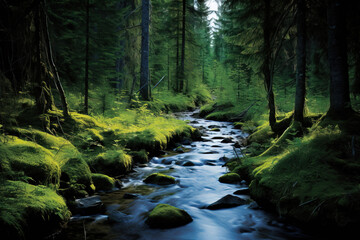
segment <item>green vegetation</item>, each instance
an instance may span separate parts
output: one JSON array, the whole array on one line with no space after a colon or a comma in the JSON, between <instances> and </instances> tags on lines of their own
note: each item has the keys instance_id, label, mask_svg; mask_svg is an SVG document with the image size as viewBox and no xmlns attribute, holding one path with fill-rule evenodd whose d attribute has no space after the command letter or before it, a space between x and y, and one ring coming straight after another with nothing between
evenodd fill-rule
<instances>
[{"instance_id":1,"label":"green vegetation","mask_svg":"<svg viewBox=\"0 0 360 240\"><path fill-rule=\"evenodd\" d=\"M239 183L241 180L241 178L239 174L235 173L229 173L222 175L219 179L219 181L222 183Z\"/></svg>"},{"instance_id":2,"label":"green vegetation","mask_svg":"<svg viewBox=\"0 0 360 240\"><path fill-rule=\"evenodd\" d=\"M112 190L115 186L115 179L106 175L103 174L93 173L91 176L97 191L101 191L100 190L104 191L108 191Z\"/></svg>"},{"instance_id":3,"label":"green vegetation","mask_svg":"<svg viewBox=\"0 0 360 240\"><path fill-rule=\"evenodd\" d=\"M143 180L146 183L161 185L167 185L174 184L175 182L175 178L171 176L166 175L161 173L154 173L150 175Z\"/></svg>"},{"instance_id":4,"label":"green vegetation","mask_svg":"<svg viewBox=\"0 0 360 240\"><path fill-rule=\"evenodd\" d=\"M21 181L17 181L3 180L0 186L0 224L2 231L2 236L6 239L24 239L28 236L32 236L40 238L51 234L55 231L60 229L61 225L66 223L69 219L71 215L64 201L61 196L57 195L55 191L45 186L35 186Z\"/></svg>"},{"instance_id":5,"label":"green vegetation","mask_svg":"<svg viewBox=\"0 0 360 240\"><path fill-rule=\"evenodd\" d=\"M172 228L181 226L189 223L193 221L191 217L186 211L167 204L158 204L149 214L148 218L145 222L152 228Z\"/></svg>"}]
</instances>

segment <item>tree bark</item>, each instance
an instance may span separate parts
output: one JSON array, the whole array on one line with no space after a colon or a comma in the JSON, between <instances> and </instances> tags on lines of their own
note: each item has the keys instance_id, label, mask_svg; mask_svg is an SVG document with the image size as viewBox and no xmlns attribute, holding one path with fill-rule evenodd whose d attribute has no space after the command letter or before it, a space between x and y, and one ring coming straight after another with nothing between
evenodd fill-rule
<instances>
[{"instance_id":1,"label":"tree bark","mask_svg":"<svg viewBox=\"0 0 360 240\"><path fill-rule=\"evenodd\" d=\"M184 87L185 69L185 57L186 37L186 0L183 0L182 3L182 39L181 56L180 75L179 90L180 92L183 91Z\"/></svg>"},{"instance_id":2,"label":"tree bark","mask_svg":"<svg viewBox=\"0 0 360 240\"><path fill-rule=\"evenodd\" d=\"M303 122L304 114L305 103L306 85L306 30L306 5L305 0L298 0L297 3L297 47L296 52L297 60L296 83L295 107L294 116L295 121Z\"/></svg>"},{"instance_id":3,"label":"tree bark","mask_svg":"<svg viewBox=\"0 0 360 240\"><path fill-rule=\"evenodd\" d=\"M141 98L146 101L150 100L149 91L149 27L150 17L149 13L150 9L150 0L142 0L142 21L141 25L142 33L141 46L141 50L140 83L140 87L142 88L140 92L141 94Z\"/></svg>"},{"instance_id":4,"label":"tree bark","mask_svg":"<svg viewBox=\"0 0 360 240\"><path fill-rule=\"evenodd\" d=\"M88 103L88 99L89 77L89 19L90 21L89 15L90 7L89 0L87 0L86 5L86 33L85 39L86 37L85 50L85 77L84 82L85 80L84 99L84 110L85 114L88 114L88 107L89 109Z\"/></svg>"},{"instance_id":5,"label":"tree bark","mask_svg":"<svg viewBox=\"0 0 360 240\"><path fill-rule=\"evenodd\" d=\"M329 0L327 11L328 33L328 54L330 69L330 104L329 115L338 118L344 118L351 112L351 108L349 90L349 79L348 72L347 53L346 26L345 5L344 1L338 0Z\"/></svg>"},{"instance_id":6,"label":"tree bark","mask_svg":"<svg viewBox=\"0 0 360 240\"><path fill-rule=\"evenodd\" d=\"M271 21L270 16L270 0L264 0L265 5L264 12L263 32L264 42L264 54L263 71L265 83L265 88L267 92L267 96L269 112L269 123L273 131L275 131L276 117L276 113L274 95L272 85L272 80L270 68L271 53L270 36L270 30L271 30L269 25Z\"/></svg>"}]
</instances>

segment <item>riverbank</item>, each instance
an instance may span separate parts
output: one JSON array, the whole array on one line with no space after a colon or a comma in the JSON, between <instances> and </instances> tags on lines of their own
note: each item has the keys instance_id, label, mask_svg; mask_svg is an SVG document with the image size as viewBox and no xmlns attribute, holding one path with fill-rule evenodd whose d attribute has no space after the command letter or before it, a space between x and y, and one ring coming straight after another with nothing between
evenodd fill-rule
<instances>
[{"instance_id":1,"label":"riverbank","mask_svg":"<svg viewBox=\"0 0 360 240\"><path fill-rule=\"evenodd\" d=\"M360 134L358 128L360 121L359 115L355 113L345 121L334 120L324 114L310 115L307 119L307 127L301 127L295 123L291 123L292 114L288 113L278 119L289 121L288 127L279 133L274 133L267 122L261 119L252 117L244 117L242 122L233 123L242 129L251 133L249 137L241 143L248 148L244 151L247 155L239 159L234 159L226 165L232 172L240 174L241 178L250 182L250 196L263 207L291 220L313 232L320 232L321 237L328 234L341 234L354 233L360 221L360 204L359 171L360 167L359 156L359 138ZM239 114L227 115L222 113L232 111L223 107L219 112L216 108L209 106L204 106L202 113L210 118L222 116L231 119Z\"/></svg>"},{"instance_id":2,"label":"riverbank","mask_svg":"<svg viewBox=\"0 0 360 240\"><path fill-rule=\"evenodd\" d=\"M115 117L92 117L75 112L71 112L69 117L64 117L61 111L55 110L40 115L36 114L35 104L30 101L26 101L21 112L16 116L14 125L1 126L0 147L0 155L1 159L0 168L0 229L5 239L37 239L50 235L63 227L69 220L75 204L74 200L91 195L99 191L107 191L121 186L122 177L131 172L135 165L147 163L150 157L160 154L169 147L174 147L174 143L186 139L199 138L199 132L184 122L162 113L193 108L207 97L196 99L184 97L177 97L174 101L166 102L157 100L148 104L138 101L133 101L129 109L122 109L115 113Z\"/></svg>"}]
</instances>

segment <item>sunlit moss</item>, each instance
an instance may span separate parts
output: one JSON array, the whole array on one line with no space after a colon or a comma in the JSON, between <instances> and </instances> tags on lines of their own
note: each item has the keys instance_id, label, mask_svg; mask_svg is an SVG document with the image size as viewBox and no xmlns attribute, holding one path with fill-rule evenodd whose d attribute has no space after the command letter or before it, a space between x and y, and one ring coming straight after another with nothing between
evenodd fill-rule
<instances>
[{"instance_id":1,"label":"sunlit moss","mask_svg":"<svg viewBox=\"0 0 360 240\"><path fill-rule=\"evenodd\" d=\"M99 173L103 173L112 176L117 176L125 173L131 170L132 168L132 160L131 156L127 155L123 150L111 150L104 152L97 155L94 159L89 162L90 165L92 170Z\"/></svg>"},{"instance_id":2,"label":"sunlit moss","mask_svg":"<svg viewBox=\"0 0 360 240\"><path fill-rule=\"evenodd\" d=\"M101 191L100 190L104 191L108 191L112 190L115 186L115 179L106 175L103 174L93 173L91 176L97 191Z\"/></svg>"},{"instance_id":3,"label":"sunlit moss","mask_svg":"<svg viewBox=\"0 0 360 240\"><path fill-rule=\"evenodd\" d=\"M11 179L16 175L21 176L22 175L29 178L28 180L38 184L48 185L51 184L58 186L60 179L60 168L58 163L54 159L54 155L48 150L34 142L25 141L15 137L8 137L5 142L0 142L0 159L1 157L0 168L2 174Z\"/></svg>"},{"instance_id":4,"label":"sunlit moss","mask_svg":"<svg viewBox=\"0 0 360 240\"><path fill-rule=\"evenodd\" d=\"M38 237L45 236L59 229L60 226L70 219L70 214L63 199L52 190L44 186L36 186L18 181L7 181L0 183L0 226L2 238L7 239L22 239L27 236Z\"/></svg>"},{"instance_id":5,"label":"sunlit moss","mask_svg":"<svg viewBox=\"0 0 360 240\"><path fill-rule=\"evenodd\" d=\"M186 224L192 222L192 218L191 217L186 211L167 204L158 204L150 213L146 222L151 228L171 228L181 226Z\"/></svg>"},{"instance_id":6,"label":"sunlit moss","mask_svg":"<svg viewBox=\"0 0 360 240\"><path fill-rule=\"evenodd\" d=\"M171 176L166 175L161 173L153 173L144 179L144 182L147 183L161 185L165 185L174 184L175 182L175 178Z\"/></svg>"}]
</instances>

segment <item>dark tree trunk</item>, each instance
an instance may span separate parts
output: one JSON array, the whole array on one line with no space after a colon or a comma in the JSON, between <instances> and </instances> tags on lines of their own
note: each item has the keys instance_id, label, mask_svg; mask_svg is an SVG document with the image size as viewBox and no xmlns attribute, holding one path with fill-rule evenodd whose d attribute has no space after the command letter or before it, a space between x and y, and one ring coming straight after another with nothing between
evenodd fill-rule
<instances>
[{"instance_id":1,"label":"dark tree trunk","mask_svg":"<svg viewBox=\"0 0 360 240\"><path fill-rule=\"evenodd\" d=\"M85 80L84 99L84 110L85 114L88 114L88 107L89 109L88 102L88 97L89 79L89 19L90 21L89 15L90 7L89 0L87 0L86 5L86 31L85 35L86 39L85 46L85 77L84 82Z\"/></svg>"},{"instance_id":2,"label":"dark tree trunk","mask_svg":"<svg viewBox=\"0 0 360 240\"><path fill-rule=\"evenodd\" d=\"M295 105L294 117L295 121L303 122L304 114L305 101L306 87L306 32L306 5L305 0L298 0L297 3L297 47L296 51L297 59L296 82L296 86Z\"/></svg>"},{"instance_id":3,"label":"dark tree trunk","mask_svg":"<svg viewBox=\"0 0 360 240\"><path fill-rule=\"evenodd\" d=\"M344 118L351 112L351 108L349 90L349 82L347 58L346 21L344 1L338 0L330 0L327 8L328 34L328 53L330 69L330 104L329 115L338 118Z\"/></svg>"},{"instance_id":4,"label":"dark tree trunk","mask_svg":"<svg viewBox=\"0 0 360 240\"><path fill-rule=\"evenodd\" d=\"M180 77L179 90L182 91L183 91L184 86L185 70L185 51L186 43L185 45L186 39L186 0L183 0L182 3L182 39L181 56L181 60L180 73Z\"/></svg>"},{"instance_id":5,"label":"dark tree trunk","mask_svg":"<svg viewBox=\"0 0 360 240\"><path fill-rule=\"evenodd\" d=\"M269 110L269 123L273 131L275 129L276 119L276 113L274 95L272 85L272 80L270 68L271 52L270 37L270 33L271 29L269 24L271 23L270 14L270 0L264 0L265 5L264 14L263 30L264 44L264 53L263 72L265 80L265 86L267 93L268 104Z\"/></svg>"},{"instance_id":6,"label":"dark tree trunk","mask_svg":"<svg viewBox=\"0 0 360 240\"><path fill-rule=\"evenodd\" d=\"M146 101L150 100L149 83L149 27L150 17L149 13L150 9L150 0L142 0L142 20L141 27L142 31L141 46L141 56L140 77L140 85L141 89L140 91L142 100Z\"/></svg>"},{"instance_id":7,"label":"dark tree trunk","mask_svg":"<svg viewBox=\"0 0 360 240\"><path fill-rule=\"evenodd\" d=\"M176 74L176 84L175 88L176 92L180 92L179 87L179 74L180 70L179 67L180 45L179 47L180 41L179 37L180 31L180 12L178 8L177 13L177 18L178 22L177 22L176 39Z\"/></svg>"}]
</instances>

